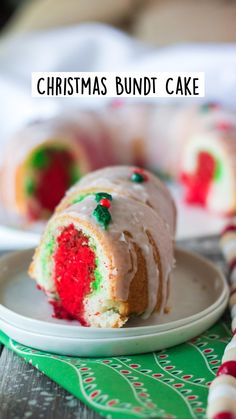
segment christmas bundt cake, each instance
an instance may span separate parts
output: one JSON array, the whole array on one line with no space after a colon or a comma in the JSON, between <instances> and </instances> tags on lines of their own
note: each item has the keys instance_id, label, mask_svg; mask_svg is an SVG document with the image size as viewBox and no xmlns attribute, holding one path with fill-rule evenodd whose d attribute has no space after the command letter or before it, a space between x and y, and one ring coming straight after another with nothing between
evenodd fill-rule
<instances>
[{"instance_id":1,"label":"christmas bundt cake","mask_svg":"<svg viewBox=\"0 0 236 419\"><path fill-rule=\"evenodd\" d=\"M236 213L235 192L235 163L236 121L235 113L216 104L205 104L199 107L193 106L178 107L174 105L155 106L144 103L130 103L115 101L104 110L89 112L83 111L66 114L60 119L55 118L47 122L42 121L31 125L16 136L16 140L9 142L8 150L3 155L4 164L1 171L0 188L1 202L9 211L17 213L32 221L49 217L64 195L65 191L83 175L91 171L115 164L125 164L142 166L165 177L180 180L186 189L186 201L190 204L200 204L213 211L224 214ZM151 207L167 213L171 210L160 204L159 194L166 195L166 191L154 180L152 184L158 189L158 194L150 193L146 196L141 184L137 184L135 189L127 186L126 172L120 172L119 179L114 179L109 172L109 182L92 176L91 182L96 191L105 186L109 194L109 184L118 193L120 189L129 193L143 202L148 201ZM76 198L77 188L71 190L62 202L62 208ZM87 177L79 187L86 188Z\"/></svg>"},{"instance_id":2,"label":"christmas bundt cake","mask_svg":"<svg viewBox=\"0 0 236 419\"><path fill-rule=\"evenodd\" d=\"M50 220L29 269L30 276L37 281L38 286L44 290L53 305L56 317L78 319L82 325L98 327L122 327L131 315L142 315L147 318L155 311L163 311L167 302L169 280L173 264L173 233L171 229L175 224L175 210L168 192L164 195L164 186L158 187L159 181L151 174L132 167L120 168L114 168L113 178L111 169L104 169L104 174L99 171L85 177L64 200ZM154 190L160 201L167 199L165 205L169 202L170 211L164 214L163 209L152 202L152 195ZM137 198L146 192L146 200ZM99 177L98 186L94 184Z\"/></svg>"}]
</instances>

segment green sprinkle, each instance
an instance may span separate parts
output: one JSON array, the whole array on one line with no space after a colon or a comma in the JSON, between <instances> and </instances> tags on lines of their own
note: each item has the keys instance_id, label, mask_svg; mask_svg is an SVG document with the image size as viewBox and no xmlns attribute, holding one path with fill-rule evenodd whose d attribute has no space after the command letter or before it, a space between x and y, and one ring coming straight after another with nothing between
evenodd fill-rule
<instances>
[{"instance_id":1,"label":"green sprinkle","mask_svg":"<svg viewBox=\"0 0 236 419\"><path fill-rule=\"evenodd\" d=\"M47 155L47 151L43 149L39 149L41 150L36 151L33 155L31 159L31 163L34 168L41 169L46 168L49 164L49 156Z\"/></svg>"},{"instance_id":2,"label":"green sprinkle","mask_svg":"<svg viewBox=\"0 0 236 419\"><path fill-rule=\"evenodd\" d=\"M102 200L100 199L106 198L110 201L112 201L112 196L109 194L105 192L100 192L95 194L95 198L96 202L100 202Z\"/></svg>"},{"instance_id":3,"label":"green sprinkle","mask_svg":"<svg viewBox=\"0 0 236 419\"><path fill-rule=\"evenodd\" d=\"M134 172L131 177L131 179L133 182L140 183L144 182L145 179L144 178L142 175L142 174L135 172Z\"/></svg>"},{"instance_id":4,"label":"green sprinkle","mask_svg":"<svg viewBox=\"0 0 236 419\"><path fill-rule=\"evenodd\" d=\"M111 219L111 215L108 209L107 208L100 205L97 205L93 212L93 215L99 224L101 224L105 230L106 230L112 218Z\"/></svg>"},{"instance_id":5,"label":"green sprinkle","mask_svg":"<svg viewBox=\"0 0 236 419\"><path fill-rule=\"evenodd\" d=\"M28 194L26 195L31 195L35 192L36 186L34 180L32 178L28 178L27 180L26 178L25 185L25 192Z\"/></svg>"}]
</instances>

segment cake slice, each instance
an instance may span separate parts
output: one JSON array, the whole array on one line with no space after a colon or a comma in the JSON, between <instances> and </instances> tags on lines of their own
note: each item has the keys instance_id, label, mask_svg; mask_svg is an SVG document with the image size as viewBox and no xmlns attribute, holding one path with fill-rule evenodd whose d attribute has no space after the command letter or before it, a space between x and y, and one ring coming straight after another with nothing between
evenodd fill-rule
<instances>
[{"instance_id":1,"label":"cake slice","mask_svg":"<svg viewBox=\"0 0 236 419\"><path fill-rule=\"evenodd\" d=\"M166 305L170 276L173 266L173 235L168 225L174 225L174 220L169 220L170 224L153 208L146 203L114 190L109 193L101 188L99 192L91 190L80 195L78 189L76 202L68 203L55 213L48 224L39 246L35 253L29 272L32 277L37 281L38 286L44 290L53 306L57 317L78 319L83 326L106 327L122 327L132 315L142 315L147 319L154 311L162 312ZM132 185L137 183L132 181L132 174L138 173L129 168L131 176L127 178ZM144 182L152 182L145 171Z\"/></svg>"}]
</instances>

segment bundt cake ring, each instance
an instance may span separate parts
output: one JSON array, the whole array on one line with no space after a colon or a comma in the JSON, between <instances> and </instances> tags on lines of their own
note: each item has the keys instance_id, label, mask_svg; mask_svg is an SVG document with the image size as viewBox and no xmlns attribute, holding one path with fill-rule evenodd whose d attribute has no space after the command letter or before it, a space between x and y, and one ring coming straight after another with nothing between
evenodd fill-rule
<instances>
[{"instance_id":1,"label":"bundt cake ring","mask_svg":"<svg viewBox=\"0 0 236 419\"><path fill-rule=\"evenodd\" d=\"M29 272L31 276L44 291L52 304L56 317L76 319L84 326L104 327L113 328L123 326L131 316L135 315L147 318L155 311L162 312L166 306L170 276L174 264L173 247L173 231L175 224L175 207L167 190L164 196L165 187L149 172L130 167L105 169L102 177L102 170L89 175L79 182L67 196L49 221L40 244L35 253ZM161 202L167 200L163 205L150 205L154 189ZM99 176L99 182L95 190L93 181ZM168 213L162 211L165 205L170 207ZM146 193L146 203L143 197ZM114 169L113 176L109 177Z\"/></svg>"},{"instance_id":2,"label":"bundt cake ring","mask_svg":"<svg viewBox=\"0 0 236 419\"><path fill-rule=\"evenodd\" d=\"M75 182L88 172L114 164L127 164L142 166L166 178L182 182L185 192L185 201L191 205L200 205L210 211L225 215L236 213L235 185L236 181L235 171L236 113L216 104L206 104L199 106L154 105L143 103L118 103L102 109L94 111L76 111L33 124L18 132L3 152L2 158L0 186L0 203L8 212L18 216L25 223L49 218L68 188Z\"/></svg>"}]
</instances>

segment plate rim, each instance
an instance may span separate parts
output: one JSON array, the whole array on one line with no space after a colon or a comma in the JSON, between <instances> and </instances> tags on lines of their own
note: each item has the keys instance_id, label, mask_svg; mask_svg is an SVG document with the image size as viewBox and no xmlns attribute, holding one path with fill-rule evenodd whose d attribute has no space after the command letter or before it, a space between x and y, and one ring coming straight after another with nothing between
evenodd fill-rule
<instances>
[{"instance_id":1,"label":"plate rim","mask_svg":"<svg viewBox=\"0 0 236 419\"><path fill-rule=\"evenodd\" d=\"M56 336L55 329L59 332L68 336L72 333L72 337L82 335L81 339L89 337L90 335L97 334L103 336L103 339L108 338L113 338L113 335L124 335L137 336L155 333L156 329L159 328L160 332L177 328L183 325L190 323L207 315L213 311L229 297L229 287L225 275L218 266L204 257L194 252L187 250L180 246L176 246L174 250L175 253L188 256L192 257L200 263L207 265L215 272L220 279L222 284L222 292L215 302L203 310L190 316L163 324L159 325L146 325L129 327L117 329L111 328L106 328L85 327L69 324L62 324L52 323L47 321L36 319L19 314L1 304L0 305L0 319L8 321L9 318L16 327L23 327L18 325L18 322L23 322L35 329L35 327L43 328L49 331L47 333ZM10 259L17 257L21 254L28 254L34 252L33 248L26 249L8 253L0 257L0 265ZM16 321L12 320L12 316Z\"/></svg>"},{"instance_id":2,"label":"plate rim","mask_svg":"<svg viewBox=\"0 0 236 419\"><path fill-rule=\"evenodd\" d=\"M210 320L204 316L200 318L193 321L194 322L184 324L176 328L170 329L172 330L167 330L159 331L155 333L149 333L136 336L137 335L129 336L115 337L115 336L104 338L103 337L99 338L85 338L69 336L65 337L66 336L56 335L52 336L52 335L29 330L26 329L13 324L5 320L0 319L0 322L3 322L8 325L16 329L31 335L48 338L53 340L53 338L72 340L80 342L81 341L90 343L94 341L94 342L99 343L107 342L111 343L115 342L132 341L137 341L137 339L142 340L148 337L151 338L159 337L162 335L167 335L170 331L175 332L182 331L188 329L188 327L193 327L205 321ZM214 315L216 311L221 312L225 312L224 311L227 306L227 300L219 306L213 311L209 313L209 317Z\"/></svg>"}]
</instances>

